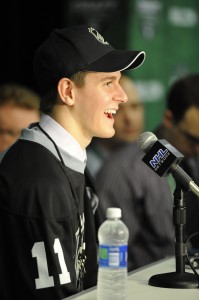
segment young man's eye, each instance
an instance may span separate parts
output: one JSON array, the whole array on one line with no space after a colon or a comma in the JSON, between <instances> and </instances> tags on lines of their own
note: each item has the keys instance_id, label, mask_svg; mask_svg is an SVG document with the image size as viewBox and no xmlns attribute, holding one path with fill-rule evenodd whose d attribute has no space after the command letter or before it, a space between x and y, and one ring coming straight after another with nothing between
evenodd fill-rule
<instances>
[{"instance_id":1,"label":"young man's eye","mask_svg":"<svg viewBox=\"0 0 199 300\"><path fill-rule=\"evenodd\" d=\"M105 85L109 86L112 82L113 81L109 81L108 83L107 81Z\"/></svg>"}]
</instances>

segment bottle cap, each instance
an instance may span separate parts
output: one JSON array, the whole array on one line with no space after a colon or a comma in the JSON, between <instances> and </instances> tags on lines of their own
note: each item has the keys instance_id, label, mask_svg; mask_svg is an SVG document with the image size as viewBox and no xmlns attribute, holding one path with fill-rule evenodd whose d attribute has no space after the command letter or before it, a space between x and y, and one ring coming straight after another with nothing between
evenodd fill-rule
<instances>
[{"instance_id":1,"label":"bottle cap","mask_svg":"<svg viewBox=\"0 0 199 300\"><path fill-rule=\"evenodd\" d=\"M121 208L111 207L109 208L107 208L106 217L109 218L121 218L122 215Z\"/></svg>"}]
</instances>

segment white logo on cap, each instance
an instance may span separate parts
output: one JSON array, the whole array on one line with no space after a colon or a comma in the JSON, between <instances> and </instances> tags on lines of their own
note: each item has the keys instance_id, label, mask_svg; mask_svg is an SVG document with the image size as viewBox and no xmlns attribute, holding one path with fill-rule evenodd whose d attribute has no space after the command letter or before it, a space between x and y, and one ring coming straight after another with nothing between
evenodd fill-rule
<instances>
[{"instance_id":1,"label":"white logo on cap","mask_svg":"<svg viewBox=\"0 0 199 300\"><path fill-rule=\"evenodd\" d=\"M93 34L93 35L97 40L103 44L109 45L110 44L106 41L104 39L94 28L91 27L89 28L88 29L91 34Z\"/></svg>"}]
</instances>

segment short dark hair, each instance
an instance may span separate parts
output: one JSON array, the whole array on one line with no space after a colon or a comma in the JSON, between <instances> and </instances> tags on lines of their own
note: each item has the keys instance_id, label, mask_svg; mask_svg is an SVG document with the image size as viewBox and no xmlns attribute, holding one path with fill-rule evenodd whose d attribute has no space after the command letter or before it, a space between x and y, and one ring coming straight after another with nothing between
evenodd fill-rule
<instances>
[{"instance_id":1,"label":"short dark hair","mask_svg":"<svg viewBox=\"0 0 199 300\"><path fill-rule=\"evenodd\" d=\"M193 106L198 107L199 107L199 74L195 73L196 74L189 74L175 81L169 90L167 96L167 108L172 111L174 119L176 123L180 122L183 119L184 115L189 108Z\"/></svg>"},{"instance_id":2,"label":"short dark hair","mask_svg":"<svg viewBox=\"0 0 199 300\"><path fill-rule=\"evenodd\" d=\"M54 106L59 100L59 95L57 89L58 88L53 88L53 89L45 94L42 98L42 100L40 104L40 111L47 114L51 113ZM89 72L84 71L80 71L72 75L70 79L79 87L81 87L84 85L85 79L84 81L86 74Z\"/></svg>"}]
</instances>

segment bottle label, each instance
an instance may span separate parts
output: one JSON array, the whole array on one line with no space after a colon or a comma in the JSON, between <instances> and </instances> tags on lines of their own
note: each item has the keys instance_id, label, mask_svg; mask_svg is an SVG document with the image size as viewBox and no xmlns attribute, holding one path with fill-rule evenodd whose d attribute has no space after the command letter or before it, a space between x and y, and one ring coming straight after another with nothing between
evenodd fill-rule
<instances>
[{"instance_id":1,"label":"bottle label","mask_svg":"<svg viewBox=\"0 0 199 300\"><path fill-rule=\"evenodd\" d=\"M102 267L109 267L114 268L123 267L127 267L127 245L117 246L103 245L99 245L99 266Z\"/></svg>"}]
</instances>

